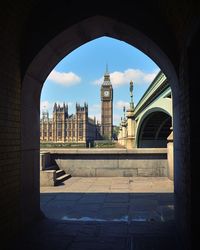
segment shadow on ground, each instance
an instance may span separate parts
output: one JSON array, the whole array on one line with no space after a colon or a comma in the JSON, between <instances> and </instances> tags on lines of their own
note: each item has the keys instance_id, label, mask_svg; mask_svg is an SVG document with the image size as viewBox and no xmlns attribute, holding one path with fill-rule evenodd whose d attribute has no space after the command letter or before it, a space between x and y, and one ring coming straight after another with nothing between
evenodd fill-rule
<instances>
[{"instance_id":1,"label":"shadow on ground","mask_svg":"<svg viewBox=\"0 0 200 250\"><path fill-rule=\"evenodd\" d=\"M89 193L80 192L76 193L41 193L41 209L48 218L71 221L112 221L125 222L129 223L135 221L152 221L162 222L169 221L174 219L174 200L173 193L102 193Z\"/></svg>"},{"instance_id":2,"label":"shadow on ground","mask_svg":"<svg viewBox=\"0 0 200 250\"><path fill-rule=\"evenodd\" d=\"M41 209L45 215L43 219L34 224L15 240L12 249L47 250L51 249L62 250L151 250L178 250L182 249L179 245L175 229L174 218L174 193L83 193L79 192L77 193L41 193Z\"/></svg>"}]
</instances>

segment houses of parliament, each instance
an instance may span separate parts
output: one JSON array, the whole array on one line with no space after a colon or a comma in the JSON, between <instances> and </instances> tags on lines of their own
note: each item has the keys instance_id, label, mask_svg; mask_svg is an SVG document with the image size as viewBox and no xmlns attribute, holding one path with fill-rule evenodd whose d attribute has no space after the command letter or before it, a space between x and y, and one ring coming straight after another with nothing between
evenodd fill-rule
<instances>
[{"instance_id":1,"label":"houses of parliament","mask_svg":"<svg viewBox=\"0 0 200 250\"><path fill-rule=\"evenodd\" d=\"M43 142L80 143L87 143L95 140L106 139L111 140L113 135L113 90L109 74L107 69L104 75L104 80L101 86L100 94L101 96L101 124L97 121L95 117L91 119L88 115L88 105L86 102L82 107L80 104L76 104L76 113L69 115L68 110L68 105L64 103L61 105L55 103L53 109L53 117L50 119L48 111L42 111L42 117L40 121L40 141Z\"/></svg>"}]
</instances>

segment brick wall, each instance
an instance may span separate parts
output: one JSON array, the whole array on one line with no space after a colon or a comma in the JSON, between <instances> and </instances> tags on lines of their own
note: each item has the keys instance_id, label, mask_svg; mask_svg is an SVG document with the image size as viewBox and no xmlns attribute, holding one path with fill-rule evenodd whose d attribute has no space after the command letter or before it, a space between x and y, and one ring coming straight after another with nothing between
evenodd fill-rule
<instances>
[{"instance_id":1,"label":"brick wall","mask_svg":"<svg viewBox=\"0 0 200 250\"><path fill-rule=\"evenodd\" d=\"M177 92L179 103L175 104L174 107L176 113L176 117L174 120L174 128L175 142L174 146L175 150L174 152L175 156L175 166L176 166L174 175L175 175L174 182L175 180L175 200L176 208L175 212L176 218L176 224L179 231L179 237L181 237L185 244L183 249L189 249L190 233L190 222L191 204L190 206L191 198L191 192L190 188L191 182L190 176L191 176L190 150L190 126L189 115L190 117L189 108L189 102L188 83L186 77L187 71L184 64L185 60L180 68L179 88L178 88Z\"/></svg>"},{"instance_id":2,"label":"brick wall","mask_svg":"<svg viewBox=\"0 0 200 250\"><path fill-rule=\"evenodd\" d=\"M20 165L21 161L20 144L20 94L21 87L20 64L20 44L21 34L23 30L22 21L23 23L26 17L25 12L27 9L27 5L26 1L20 1L25 3L20 7L13 1L8 1L6 6L1 5L0 12L0 31L1 35L0 44L0 191L0 211L1 209L0 218L0 227L2 239L9 238L9 235L13 235L19 228L20 222L20 195L21 179Z\"/></svg>"}]
</instances>

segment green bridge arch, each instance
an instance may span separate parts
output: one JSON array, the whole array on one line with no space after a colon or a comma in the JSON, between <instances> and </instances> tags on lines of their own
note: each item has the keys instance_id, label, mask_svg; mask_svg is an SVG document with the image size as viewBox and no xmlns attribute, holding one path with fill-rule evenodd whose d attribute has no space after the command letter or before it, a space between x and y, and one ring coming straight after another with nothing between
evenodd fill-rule
<instances>
[{"instance_id":1,"label":"green bridge arch","mask_svg":"<svg viewBox=\"0 0 200 250\"><path fill-rule=\"evenodd\" d=\"M170 128L173 127L173 121L172 98L172 92L167 79L165 75L160 71L143 96L135 107L134 116L136 123L135 135L136 147L166 147L166 139L170 132ZM161 135L165 136L162 139Z\"/></svg>"}]
</instances>

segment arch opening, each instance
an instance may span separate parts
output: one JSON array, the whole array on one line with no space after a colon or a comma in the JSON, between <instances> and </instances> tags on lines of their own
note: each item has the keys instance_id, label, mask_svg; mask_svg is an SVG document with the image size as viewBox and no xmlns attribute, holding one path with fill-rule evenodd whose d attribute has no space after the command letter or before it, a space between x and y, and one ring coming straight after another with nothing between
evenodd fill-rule
<instances>
[{"instance_id":1,"label":"arch opening","mask_svg":"<svg viewBox=\"0 0 200 250\"><path fill-rule=\"evenodd\" d=\"M172 121L170 116L164 112L158 111L157 112L153 112L150 114L145 118L140 126L140 129L138 139L138 147L141 148L166 148L167 146L167 137L168 137L170 133L170 129L172 125Z\"/></svg>"},{"instance_id":2,"label":"arch opening","mask_svg":"<svg viewBox=\"0 0 200 250\"><path fill-rule=\"evenodd\" d=\"M53 68L60 60L74 49L92 39L106 35L117 39L122 40L139 49L153 59L170 80L171 88L175 90L178 86L176 74L173 66L165 54L158 48L156 44L144 35L136 30L115 20L108 18L99 16L95 16L86 20L79 24L71 27L59 35L45 46L37 55L29 66L25 75L22 87L22 140L23 149L22 160L22 194L22 203L24 210L25 220L29 220L31 215L26 212L32 210L33 214L39 213L39 169L40 131L39 123L40 115L40 96L42 87L45 80ZM34 172L34 184L32 188L32 194L31 201L32 205L30 208L30 184L26 177L28 171ZM158 138L165 133L165 129L168 125L163 125L157 135ZM176 100L176 90L173 95ZM82 36L83 32L87 36ZM31 131L27 128L32 127Z\"/></svg>"}]
</instances>

